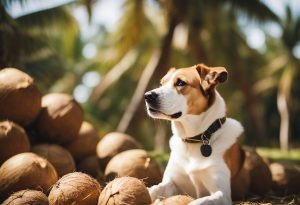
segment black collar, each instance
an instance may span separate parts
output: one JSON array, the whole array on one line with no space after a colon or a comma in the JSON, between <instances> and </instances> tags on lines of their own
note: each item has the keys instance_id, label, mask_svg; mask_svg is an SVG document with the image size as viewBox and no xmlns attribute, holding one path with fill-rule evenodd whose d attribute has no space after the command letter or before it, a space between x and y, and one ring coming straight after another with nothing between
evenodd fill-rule
<instances>
[{"instance_id":1,"label":"black collar","mask_svg":"<svg viewBox=\"0 0 300 205\"><path fill-rule=\"evenodd\" d=\"M219 118L214 121L207 129L206 131L200 134L193 137L187 138L182 139L183 142L190 143L196 143L209 144L209 141L213 133L214 133L225 123L226 119L226 117L222 117L224 118Z\"/></svg>"}]
</instances>

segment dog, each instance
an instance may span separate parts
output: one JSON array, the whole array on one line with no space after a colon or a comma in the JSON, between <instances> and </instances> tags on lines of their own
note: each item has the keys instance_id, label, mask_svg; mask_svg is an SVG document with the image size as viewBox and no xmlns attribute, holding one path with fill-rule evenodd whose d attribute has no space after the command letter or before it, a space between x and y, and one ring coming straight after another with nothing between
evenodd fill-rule
<instances>
[{"instance_id":1,"label":"dog","mask_svg":"<svg viewBox=\"0 0 300 205\"><path fill-rule=\"evenodd\" d=\"M159 87L145 93L145 100L148 115L153 118L158 119L170 120L173 135L170 139L169 145L171 150L170 157L163 176L162 182L149 188L149 192L152 200L156 203L161 199L175 195L184 194L191 196L196 199L188 204L191 205L201 205L206 204L227 205L232 204L231 191L231 177L235 176L241 168L243 163L243 158L238 140L243 131L242 125L236 120L226 117L226 108L224 100L216 89L217 85L225 82L228 77L228 71L223 67L209 67L203 64L199 64L191 67L177 69L172 67L161 80Z\"/></svg>"}]
</instances>

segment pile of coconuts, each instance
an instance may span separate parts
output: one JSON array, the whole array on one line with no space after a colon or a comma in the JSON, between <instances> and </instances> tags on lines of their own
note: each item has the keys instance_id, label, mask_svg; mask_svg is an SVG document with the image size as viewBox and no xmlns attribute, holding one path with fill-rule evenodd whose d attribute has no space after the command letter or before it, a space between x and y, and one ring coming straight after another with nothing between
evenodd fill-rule
<instances>
[{"instance_id":1,"label":"pile of coconuts","mask_svg":"<svg viewBox=\"0 0 300 205\"><path fill-rule=\"evenodd\" d=\"M117 132L111 132L100 138L97 130L90 122L84 121L84 111L71 95L63 93L50 93L42 94L32 77L17 68L5 68L0 70L0 204L17 205L21 204L46 205L74 204L79 205L116 204L126 204L139 205L152 203L146 187L159 183L162 178L162 171L159 165L139 144L134 138L126 134Z\"/></svg>"}]
</instances>

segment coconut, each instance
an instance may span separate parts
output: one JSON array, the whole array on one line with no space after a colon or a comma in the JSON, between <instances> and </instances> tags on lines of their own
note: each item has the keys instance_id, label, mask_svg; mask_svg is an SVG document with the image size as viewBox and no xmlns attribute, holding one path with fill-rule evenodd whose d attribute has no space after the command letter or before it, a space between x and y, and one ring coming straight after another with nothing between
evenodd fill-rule
<instances>
[{"instance_id":1,"label":"coconut","mask_svg":"<svg viewBox=\"0 0 300 205\"><path fill-rule=\"evenodd\" d=\"M53 142L63 144L71 142L77 135L83 120L83 111L78 103L74 99L72 96L66 94L56 93L45 95L42 99L42 109L40 114L37 119L36 124L36 130L39 136L43 138L46 142Z\"/></svg>"},{"instance_id":2,"label":"coconut","mask_svg":"<svg viewBox=\"0 0 300 205\"><path fill-rule=\"evenodd\" d=\"M29 125L37 116L41 109L41 94L38 89L33 80L30 76L23 72L17 69L13 68L7 68L0 70L0 120L10 120L15 122L23 126Z\"/></svg>"},{"instance_id":3,"label":"coconut","mask_svg":"<svg viewBox=\"0 0 300 205\"><path fill-rule=\"evenodd\" d=\"M96 149L98 157L100 158L103 164L103 167L105 167L111 158L120 152L132 149L137 149L138 147L138 143L130 136L123 133L115 132L111 132L113 133L109 133L103 137L97 145L97 149Z\"/></svg>"},{"instance_id":4,"label":"coconut","mask_svg":"<svg viewBox=\"0 0 300 205\"><path fill-rule=\"evenodd\" d=\"M122 178L117 178L112 181L109 183L107 185L101 193L98 201L98 205L124 205L147 205L151 204L151 199L148 191L146 187L143 182L138 179L131 177L120 177Z\"/></svg>"},{"instance_id":5,"label":"coconut","mask_svg":"<svg viewBox=\"0 0 300 205\"><path fill-rule=\"evenodd\" d=\"M97 133L97 132L91 124L87 122L83 122L79 131L78 135L75 140L70 143L66 147L71 153L75 159L77 161L82 159L88 156L97 154L96 153L96 147L99 140L100 139Z\"/></svg>"},{"instance_id":6,"label":"coconut","mask_svg":"<svg viewBox=\"0 0 300 205\"><path fill-rule=\"evenodd\" d=\"M191 197L186 195L174 195L176 196L172 196L165 199L158 204L160 205L188 205L191 201L195 200Z\"/></svg>"},{"instance_id":7,"label":"coconut","mask_svg":"<svg viewBox=\"0 0 300 205\"><path fill-rule=\"evenodd\" d=\"M6 160L12 156L23 152L27 152L30 151L30 145L29 140L23 128L16 124L10 121L0 121L0 165Z\"/></svg>"},{"instance_id":8,"label":"coconut","mask_svg":"<svg viewBox=\"0 0 300 205\"><path fill-rule=\"evenodd\" d=\"M270 165L270 169L272 174L272 189L278 194L282 195L291 194L295 194L300 193L300 180L299 182L300 176L300 168L299 166L283 164L281 163L273 163Z\"/></svg>"},{"instance_id":9,"label":"coconut","mask_svg":"<svg viewBox=\"0 0 300 205\"><path fill-rule=\"evenodd\" d=\"M90 205L97 204L98 198L102 189L97 181L91 177L86 174L79 172L74 172L63 176L53 187L50 192L48 197L50 205L72 204L81 205Z\"/></svg>"},{"instance_id":10,"label":"coconut","mask_svg":"<svg viewBox=\"0 0 300 205\"><path fill-rule=\"evenodd\" d=\"M98 181L101 185L104 181L104 178L100 163L98 158L95 154L94 156L90 156L85 158L79 162L77 166L77 170L85 173L89 175L98 180Z\"/></svg>"},{"instance_id":11,"label":"coconut","mask_svg":"<svg viewBox=\"0 0 300 205\"><path fill-rule=\"evenodd\" d=\"M246 157L245 156L244 168L249 172L250 180L250 192L261 195L265 194L270 190L272 181L272 176L269 168L267 164L262 158L254 149L248 148L244 148Z\"/></svg>"},{"instance_id":12,"label":"coconut","mask_svg":"<svg viewBox=\"0 0 300 205\"><path fill-rule=\"evenodd\" d=\"M60 177L68 173L72 172L76 169L74 160L72 156L67 150L62 147L58 145L52 144L40 144L32 147L32 152L33 152L47 159L55 168L59 177Z\"/></svg>"},{"instance_id":13,"label":"coconut","mask_svg":"<svg viewBox=\"0 0 300 205\"><path fill-rule=\"evenodd\" d=\"M245 199L249 191L250 183L250 175L248 170L243 167L242 167L240 171L234 176L231 179L231 190L232 200L235 201Z\"/></svg>"},{"instance_id":14,"label":"coconut","mask_svg":"<svg viewBox=\"0 0 300 205\"><path fill-rule=\"evenodd\" d=\"M25 189L29 189L40 190L46 193L50 188L58 179L56 171L54 167L45 159L33 153L28 152L15 155L4 162L0 168L0 201L4 199L9 195L14 192Z\"/></svg>"},{"instance_id":15,"label":"coconut","mask_svg":"<svg viewBox=\"0 0 300 205\"><path fill-rule=\"evenodd\" d=\"M158 163L151 157L149 155L145 150L136 149L125 151L120 153L111 159L107 166L105 170L105 175L106 179L110 180L118 176L122 177L123 176L128 176L135 177L144 181L147 186L151 186L157 184L162 181L162 174L161 169Z\"/></svg>"},{"instance_id":16,"label":"coconut","mask_svg":"<svg viewBox=\"0 0 300 205\"><path fill-rule=\"evenodd\" d=\"M14 193L1 204L4 205L47 205L49 204L47 196L42 192L41 191L31 190L22 190L15 193Z\"/></svg>"}]
</instances>

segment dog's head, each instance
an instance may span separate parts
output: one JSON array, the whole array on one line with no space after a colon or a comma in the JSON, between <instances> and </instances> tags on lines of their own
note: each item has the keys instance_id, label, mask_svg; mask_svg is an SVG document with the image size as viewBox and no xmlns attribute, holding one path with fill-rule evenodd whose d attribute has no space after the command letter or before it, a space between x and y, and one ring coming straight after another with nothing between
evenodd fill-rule
<instances>
[{"instance_id":1,"label":"dog's head","mask_svg":"<svg viewBox=\"0 0 300 205\"><path fill-rule=\"evenodd\" d=\"M155 118L171 120L179 119L183 116L189 114L198 115L205 111L213 104L215 97L215 88L217 84L226 82L228 73L224 67L208 67L202 64L191 67L178 69L172 68L169 71L160 81L161 86L145 93L145 100L148 114L152 117Z\"/></svg>"}]
</instances>

